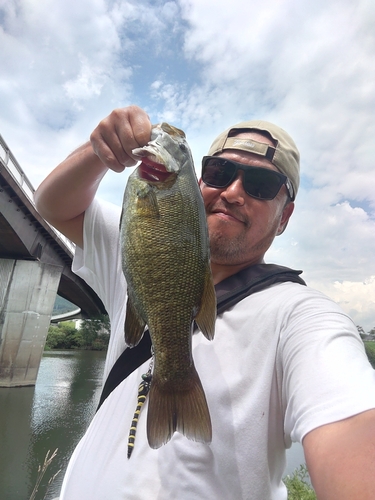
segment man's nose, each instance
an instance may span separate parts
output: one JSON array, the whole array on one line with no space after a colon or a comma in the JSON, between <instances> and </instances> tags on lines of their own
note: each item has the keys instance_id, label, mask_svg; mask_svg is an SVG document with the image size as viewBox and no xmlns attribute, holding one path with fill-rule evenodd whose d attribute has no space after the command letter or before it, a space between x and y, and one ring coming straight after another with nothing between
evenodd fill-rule
<instances>
[{"instance_id":1,"label":"man's nose","mask_svg":"<svg viewBox=\"0 0 375 500\"><path fill-rule=\"evenodd\" d=\"M243 172L239 171L236 177L232 183L224 189L219 195L229 203L240 205L244 204L246 197L246 193L243 187Z\"/></svg>"}]
</instances>

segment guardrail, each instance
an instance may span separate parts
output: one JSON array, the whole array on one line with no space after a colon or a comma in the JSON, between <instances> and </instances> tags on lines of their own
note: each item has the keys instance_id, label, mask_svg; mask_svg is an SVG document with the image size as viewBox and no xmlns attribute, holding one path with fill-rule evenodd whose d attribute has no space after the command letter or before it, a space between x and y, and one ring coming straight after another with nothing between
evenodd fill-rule
<instances>
[{"instance_id":1,"label":"guardrail","mask_svg":"<svg viewBox=\"0 0 375 500\"><path fill-rule=\"evenodd\" d=\"M28 198L34 204L33 198L35 190L24 172L11 152L0 133L0 156L2 160L8 171L16 181Z\"/></svg>"},{"instance_id":2,"label":"guardrail","mask_svg":"<svg viewBox=\"0 0 375 500\"><path fill-rule=\"evenodd\" d=\"M57 323L61 321L66 321L72 319L81 319L82 317L81 312L82 312L80 307L76 309L68 312L55 315L52 315L51 319L51 323Z\"/></svg>"},{"instance_id":3,"label":"guardrail","mask_svg":"<svg viewBox=\"0 0 375 500\"><path fill-rule=\"evenodd\" d=\"M14 156L7 145L7 144L0 133L0 158L7 170L22 190L33 206L35 207L34 198L35 190L30 181ZM75 250L75 244L52 226L49 224L50 227L59 239L67 246L70 251L74 254Z\"/></svg>"}]
</instances>

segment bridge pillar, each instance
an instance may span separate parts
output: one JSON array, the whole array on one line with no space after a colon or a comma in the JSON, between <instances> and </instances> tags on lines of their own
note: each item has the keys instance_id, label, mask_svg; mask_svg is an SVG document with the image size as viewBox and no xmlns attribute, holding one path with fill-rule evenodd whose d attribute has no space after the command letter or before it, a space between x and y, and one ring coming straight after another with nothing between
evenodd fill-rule
<instances>
[{"instance_id":1,"label":"bridge pillar","mask_svg":"<svg viewBox=\"0 0 375 500\"><path fill-rule=\"evenodd\" d=\"M0 387L9 387L35 385L39 367L44 348L57 291L63 267L33 261L5 259L0 259Z\"/></svg>"}]
</instances>

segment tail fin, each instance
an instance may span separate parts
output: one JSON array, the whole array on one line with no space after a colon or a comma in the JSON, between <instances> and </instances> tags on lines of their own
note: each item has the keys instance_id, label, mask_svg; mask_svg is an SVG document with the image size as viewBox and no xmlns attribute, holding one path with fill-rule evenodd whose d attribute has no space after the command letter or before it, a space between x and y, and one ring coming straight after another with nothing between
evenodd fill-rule
<instances>
[{"instance_id":1,"label":"tail fin","mask_svg":"<svg viewBox=\"0 0 375 500\"><path fill-rule=\"evenodd\" d=\"M189 439L205 443L210 443L212 439L212 429L210 416L204 391L199 378L198 374L193 366L191 370L191 375L184 387L178 387L174 390L164 388L154 373L149 396L149 400L147 424L147 431L148 441L151 448L158 448L169 441L175 431L182 433Z\"/></svg>"}]
</instances>

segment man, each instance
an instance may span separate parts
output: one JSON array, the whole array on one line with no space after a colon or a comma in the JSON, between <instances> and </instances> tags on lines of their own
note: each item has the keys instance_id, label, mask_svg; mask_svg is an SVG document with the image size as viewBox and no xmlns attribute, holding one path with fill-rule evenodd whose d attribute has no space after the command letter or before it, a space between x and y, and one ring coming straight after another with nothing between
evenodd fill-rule
<instances>
[{"instance_id":1,"label":"man","mask_svg":"<svg viewBox=\"0 0 375 500\"><path fill-rule=\"evenodd\" d=\"M285 499L287 495L282 480L285 464L285 449L294 441L302 441L311 478L319 499L349 499L374 500L375 494L375 375L366 358L362 343L353 324L337 305L318 292L296 283L285 282L250 295L217 317L214 341L208 342L199 332L193 336L193 357L207 397L213 428L213 439L210 445L190 441L176 432L170 442L157 450L150 449L146 437L146 408L139 420L135 448L130 459L126 459L128 433L137 399L137 388L148 362L128 376L106 399L74 453L67 469L60 500L90 499L247 500ZM201 190L206 208L211 250L211 263L214 281L218 283L244 269L261 263L275 236L283 232L293 211L299 180L299 156L294 142L283 130L265 122L247 122L220 135L212 145L202 171ZM150 140L151 123L145 112L134 105L111 113L93 132L89 142L76 150L49 175L36 192L37 208L48 221L78 245L72 269L93 287L102 299L110 316L112 332L105 370L105 376L124 349L123 328L125 314L126 286L120 263L118 225L121 209L94 199L99 183L108 169L120 172L136 163L131 151Z\"/></svg>"}]
</instances>

